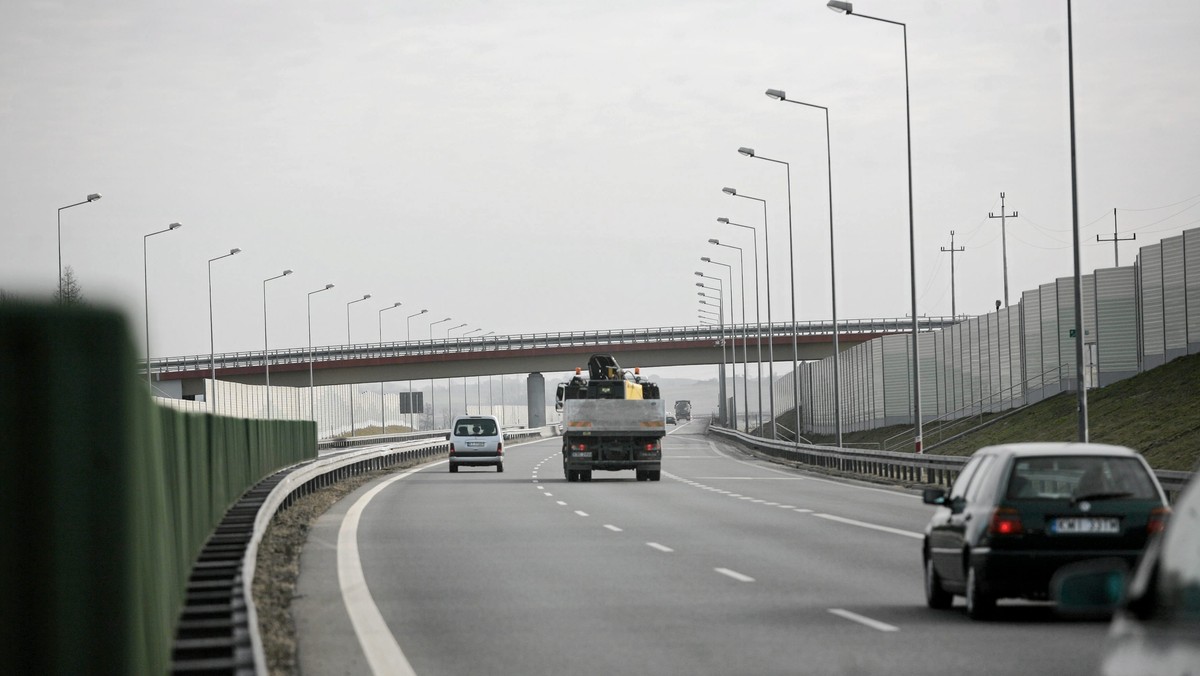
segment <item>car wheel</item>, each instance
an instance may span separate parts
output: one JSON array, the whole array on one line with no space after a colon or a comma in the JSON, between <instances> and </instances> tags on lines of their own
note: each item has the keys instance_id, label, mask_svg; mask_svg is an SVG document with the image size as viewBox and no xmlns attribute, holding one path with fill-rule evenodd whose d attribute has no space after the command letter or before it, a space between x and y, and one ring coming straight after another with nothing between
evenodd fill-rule
<instances>
[{"instance_id":1,"label":"car wheel","mask_svg":"<svg viewBox=\"0 0 1200 676\"><path fill-rule=\"evenodd\" d=\"M940 577L936 571L931 557L926 557L925 564L925 594L928 607L934 609L947 609L951 607L953 600L953 595L943 589Z\"/></svg>"},{"instance_id":2,"label":"car wheel","mask_svg":"<svg viewBox=\"0 0 1200 676\"><path fill-rule=\"evenodd\" d=\"M453 464L449 464L449 472L453 473L457 473L458 469L457 465Z\"/></svg>"},{"instance_id":3,"label":"car wheel","mask_svg":"<svg viewBox=\"0 0 1200 676\"><path fill-rule=\"evenodd\" d=\"M989 618L995 608L995 598L982 589L982 583L974 567L971 567L968 572L966 587L967 612L969 617L977 620Z\"/></svg>"},{"instance_id":4,"label":"car wheel","mask_svg":"<svg viewBox=\"0 0 1200 676\"><path fill-rule=\"evenodd\" d=\"M496 467L497 467L497 472L503 472L504 468L502 463L498 463Z\"/></svg>"}]
</instances>

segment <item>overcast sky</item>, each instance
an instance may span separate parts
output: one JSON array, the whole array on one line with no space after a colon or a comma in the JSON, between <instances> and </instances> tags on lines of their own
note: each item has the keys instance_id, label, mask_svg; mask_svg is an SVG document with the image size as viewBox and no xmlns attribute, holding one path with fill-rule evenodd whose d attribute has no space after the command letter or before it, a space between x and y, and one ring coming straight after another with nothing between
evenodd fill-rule
<instances>
[{"instance_id":1,"label":"overcast sky","mask_svg":"<svg viewBox=\"0 0 1200 676\"><path fill-rule=\"evenodd\" d=\"M910 310L902 31L896 26L830 12L821 0L392 1L4 2L0 11L0 289L46 296L57 286L55 209L100 191L102 201L62 211L62 254L90 299L124 308L140 347L143 333L142 236L178 220L184 228L149 239L151 343L155 357L209 353L207 260L238 246L244 253L212 264L216 352L263 348L263 280L290 268L296 273L268 284L271 348L306 346L306 294L334 282L335 289L311 297L315 345L345 343L348 302L370 292L372 300L350 306L353 343L377 341L381 307L404 306L382 315L384 340L404 340L407 314L430 310L412 321L412 339L428 338L430 321L453 317L434 332L459 324L504 334L697 324L696 271L704 254L736 264L736 252L707 244L709 237L744 247L753 306L751 232L715 222L717 217L761 227L759 203L722 195L723 185L768 200L773 317L788 320L788 207L784 166L738 155L739 145L791 163L798 318L827 319L830 311L825 129L820 111L767 99L767 87L830 109L840 317L904 317ZM919 311L930 316L950 314L949 230L956 230L958 311L983 314L1003 295L1000 229L1000 191L1020 217L1008 221L1009 296L1072 273L1066 3L1043 0L869 1L854 3L859 12L908 23ZM1200 2L1087 0L1074 5L1080 215L1085 271L1111 264L1112 212L1120 208L1123 265L1132 262L1137 247L1200 225Z\"/></svg>"}]
</instances>

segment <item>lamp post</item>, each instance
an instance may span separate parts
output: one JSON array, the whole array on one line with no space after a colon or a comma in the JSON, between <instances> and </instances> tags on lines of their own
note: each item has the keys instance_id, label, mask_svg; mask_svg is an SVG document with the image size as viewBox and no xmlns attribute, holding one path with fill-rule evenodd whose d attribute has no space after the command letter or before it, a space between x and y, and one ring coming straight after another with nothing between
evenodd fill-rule
<instances>
[{"instance_id":1,"label":"lamp post","mask_svg":"<svg viewBox=\"0 0 1200 676\"><path fill-rule=\"evenodd\" d=\"M448 378L447 388L448 394L448 424L451 428L453 425L453 416L452 391L452 378ZM449 344L450 332L467 326L467 322L462 324L446 329L446 345L447 353L449 350Z\"/></svg>"},{"instance_id":2,"label":"lamp post","mask_svg":"<svg viewBox=\"0 0 1200 676\"><path fill-rule=\"evenodd\" d=\"M743 414L746 419L747 432L749 432L748 383L748 343L746 310L745 306L744 261L743 248L722 243L717 239L709 239L708 242L715 245L737 250L739 257L739 274L741 297L743 357ZM733 354L736 361L736 346ZM736 373L734 379L736 380Z\"/></svg>"},{"instance_id":3,"label":"lamp post","mask_svg":"<svg viewBox=\"0 0 1200 676\"><path fill-rule=\"evenodd\" d=\"M361 298L346 303L347 329L347 341L346 350L348 355L351 350L351 335L350 306L356 303L362 302L371 298L371 294L363 294L365 295ZM349 400L350 416L350 437L355 436L356 428L355 423L354 396L357 383L351 383L351 388Z\"/></svg>"},{"instance_id":4,"label":"lamp post","mask_svg":"<svg viewBox=\"0 0 1200 676\"><path fill-rule=\"evenodd\" d=\"M906 23L866 15L853 13L853 3L836 0L829 0L827 6L834 11L902 27L905 75L905 100L907 155L908 206L909 220L911 310L913 323L912 330L912 367L913 411L915 432L914 447L916 453L921 453L923 430L919 361L919 342L918 338L919 320L917 308L916 255L912 178L911 123ZM1079 346L1076 352L1082 352Z\"/></svg>"},{"instance_id":5,"label":"lamp post","mask_svg":"<svg viewBox=\"0 0 1200 676\"><path fill-rule=\"evenodd\" d=\"M463 379L464 391L464 415L469 415L469 405L467 388L468 386L468 379L465 375ZM477 328L466 332L465 331L462 337L466 337L478 332L482 332L482 328ZM481 402L479 400L477 391L477 406L481 406Z\"/></svg>"},{"instance_id":6,"label":"lamp post","mask_svg":"<svg viewBox=\"0 0 1200 676\"><path fill-rule=\"evenodd\" d=\"M736 189L729 187L724 187L721 191L728 195L757 201L762 203L764 220L764 248L766 287L768 338L768 376L769 380L768 391L772 439L778 439L774 395L774 355L773 351L774 341L774 327L772 321L771 296L770 260L769 249L769 228L767 224L767 204L765 199L738 193Z\"/></svg>"},{"instance_id":7,"label":"lamp post","mask_svg":"<svg viewBox=\"0 0 1200 676\"><path fill-rule=\"evenodd\" d=\"M393 305L379 310L377 314L378 318L378 326L380 349L381 353L383 340L382 335L382 312L403 306L401 302L394 302ZM384 398L385 397L384 388L384 383L380 381L381 403L381 434L386 434L386 418Z\"/></svg>"},{"instance_id":8,"label":"lamp post","mask_svg":"<svg viewBox=\"0 0 1200 676\"><path fill-rule=\"evenodd\" d=\"M720 329L722 352L722 358L719 381L719 394L720 398L719 415L723 423L728 421L726 395L726 378L725 367L727 356L727 350L725 336L723 279L712 276L696 271L694 275L719 282L717 287L712 287L700 282L695 283L697 287L719 292L717 297L707 296L703 291L697 294L703 298L699 301L703 305L714 306L718 308L717 317L720 324ZM714 304L703 299L712 298L719 302ZM702 262L708 262L707 257L701 257Z\"/></svg>"},{"instance_id":9,"label":"lamp post","mask_svg":"<svg viewBox=\"0 0 1200 676\"><path fill-rule=\"evenodd\" d=\"M215 359L213 309L212 294L212 262L235 255L241 252L241 248L232 248L229 253L208 260L208 294L210 325L210 362L211 378L213 382L212 397L212 401L210 404L210 410L213 414L217 413L216 407L217 391L215 372Z\"/></svg>"},{"instance_id":10,"label":"lamp post","mask_svg":"<svg viewBox=\"0 0 1200 676\"><path fill-rule=\"evenodd\" d=\"M423 309L418 312L406 317L406 351L411 348L411 319L427 313L428 309ZM412 382L411 378L408 382L408 395L409 423L410 431L415 431L413 413Z\"/></svg>"},{"instance_id":11,"label":"lamp post","mask_svg":"<svg viewBox=\"0 0 1200 676\"><path fill-rule=\"evenodd\" d=\"M489 374L489 402L488 415L494 415L493 385L492 377ZM483 335L485 338L490 335L494 336L496 331L489 331ZM495 338L493 338L493 343L495 343Z\"/></svg>"},{"instance_id":12,"label":"lamp post","mask_svg":"<svg viewBox=\"0 0 1200 676\"><path fill-rule=\"evenodd\" d=\"M790 166L788 162L759 155L752 148L738 147L738 153L751 158L759 159L785 166L787 189L789 246L789 274L793 353L793 368L792 372L794 409L794 435L799 442L801 424L798 361L798 329L796 315L796 300L794 266L794 248L792 214L792 203L790 173Z\"/></svg>"},{"instance_id":13,"label":"lamp post","mask_svg":"<svg viewBox=\"0 0 1200 676\"><path fill-rule=\"evenodd\" d=\"M170 224L167 228L150 233L144 236L143 243L144 282L145 302L145 315L146 355L146 369L148 389L153 395L153 389L151 376L150 349L150 340L148 292L148 267L147 242L149 237L168 232L182 227L180 223L176 222Z\"/></svg>"},{"instance_id":14,"label":"lamp post","mask_svg":"<svg viewBox=\"0 0 1200 676\"><path fill-rule=\"evenodd\" d=\"M828 108L818 105L787 98L783 90L768 89L765 93L768 97L778 100L824 111L827 146L827 178L829 211L831 303L833 334L834 402L836 446L842 447L842 420L840 402L839 328L838 323L837 308L833 214L831 155L831 140Z\"/></svg>"},{"instance_id":15,"label":"lamp post","mask_svg":"<svg viewBox=\"0 0 1200 676\"><path fill-rule=\"evenodd\" d=\"M328 283L323 288L307 293L307 330L308 344L309 378L310 419L315 420L315 409L314 400L315 396L313 364L313 353L311 329L311 299L312 295L334 288L334 284Z\"/></svg>"},{"instance_id":16,"label":"lamp post","mask_svg":"<svg viewBox=\"0 0 1200 676\"><path fill-rule=\"evenodd\" d=\"M264 353L263 357L264 363L266 393L267 409L267 419L271 419L271 396L269 377L269 352L267 300L266 290L266 286L268 282L290 275L293 271L290 269L285 269L281 274L263 280L263 305L264 327Z\"/></svg>"},{"instance_id":17,"label":"lamp post","mask_svg":"<svg viewBox=\"0 0 1200 676\"><path fill-rule=\"evenodd\" d=\"M731 351L730 356L731 381L732 385L732 418L734 430L738 430L738 418L736 404L737 397L736 378L736 319L733 302L733 284L732 265L713 260L709 257L702 257L701 261L726 268L730 286L730 296L728 300L731 315L730 332ZM745 321L744 312L743 313L743 326ZM713 243L716 240L708 240ZM742 347L745 348L745 340Z\"/></svg>"},{"instance_id":18,"label":"lamp post","mask_svg":"<svg viewBox=\"0 0 1200 676\"><path fill-rule=\"evenodd\" d=\"M83 201L57 208L58 256L58 276L59 302L63 303L62 268L61 243L61 212L66 209L97 201L103 197L98 193L87 194L87 198Z\"/></svg>"},{"instance_id":19,"label":"lamp post","mask_svg":"<svg viewBox=\"0 0 1200 676\"><path fill-rule=\"evenodd\" d=\"M433 378L431 378L431 395L430 399L431 421L431 425L436 429L436 413L435 409L436 405L436 400L434 393L435 382ZM432 323L429 326L430 349L432 350L433 344L433 327L439 324L451 321L451 317L448 317Z\"/></svg>"},{"instance_id":20,"label":"lamp post","mask_svg":"<svg viewBox=\"0 0 1200 676\"><path fill-rule=\"evenodd\" d=\"M761 386L762 376L762 330L760 316L759 271L758 260L757 231L754 227L733 222L723 216L716 220L723 223L751 230L753 235L755 267L755 301L757 345L757 370L758 374L757 389L758 426L759 434L763 434L762 407L762 390ZM739 257L742 252L739 248Z\"/></svg>"},{"instance_id":21,"label":"lamp post","mask_svg":"<svg viewBox=\"0 0 1200 676\"><path fill-rule=\"evenodd\" d=\"M1074 282L1074 318L1076 330L1075 348L1077 403L1077 441L1084 443L1089 442L1089 427L1087 393L1084 378L1084 367L1083 358L1085 333L1082 312L1082 284L1080 235L1077 182L1073 54L1073 44L1071 0L1067 0L1068 56L1071 165L1072 188L1073 250Z\"/></svg>"}]
</instances>

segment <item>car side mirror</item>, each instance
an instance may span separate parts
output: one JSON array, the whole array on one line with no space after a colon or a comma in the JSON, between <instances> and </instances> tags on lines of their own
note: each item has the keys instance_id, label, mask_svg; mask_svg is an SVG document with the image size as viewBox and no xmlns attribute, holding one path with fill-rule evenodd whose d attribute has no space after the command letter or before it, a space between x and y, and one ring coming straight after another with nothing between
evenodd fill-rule
<instances>
[{"instance_id":1,"label":"car side mirror","mask_svg":"<svg viewBox=\"0 0 1200 676\"><path fill-rule=\"evenodd\" d=\"M946 499L946 490L939 488L927 488L923 490L922 495L923 503L928 504L941 506L945 505Z\"/></svg>"},{"instance_id":2,"label":"car side mirror","mask_svg":"<svg viewBox=\"0 0 1200 676\"><path fill-rule=\"evenodd\" d=\"M1050 591L1059 613L1067 616L1084 618L1107 617L1118 607L1124 596L1129 574L1128 567L1122 559L1111 558L1085 561L1067 565L1059 569L1051 580Z\"/></svg>"}]
</instances>

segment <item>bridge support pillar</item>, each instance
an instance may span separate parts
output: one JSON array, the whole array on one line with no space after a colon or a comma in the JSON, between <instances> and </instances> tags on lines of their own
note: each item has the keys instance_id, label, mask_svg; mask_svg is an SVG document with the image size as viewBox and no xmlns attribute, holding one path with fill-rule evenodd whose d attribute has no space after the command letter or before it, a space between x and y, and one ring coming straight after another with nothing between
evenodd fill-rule
<instances>
[{"instance_id":1,"label":"bridge support pillar","mask_svg":"<svg viewBox=\"0 0 1200 676\"><path fill-rule=\"evenodd\" d=\"M545 413L545 380L543 375L538 372L530 373L527 379L528 428L535 428L545 426L546 422Z\"/></svg>"}]
</instances>

